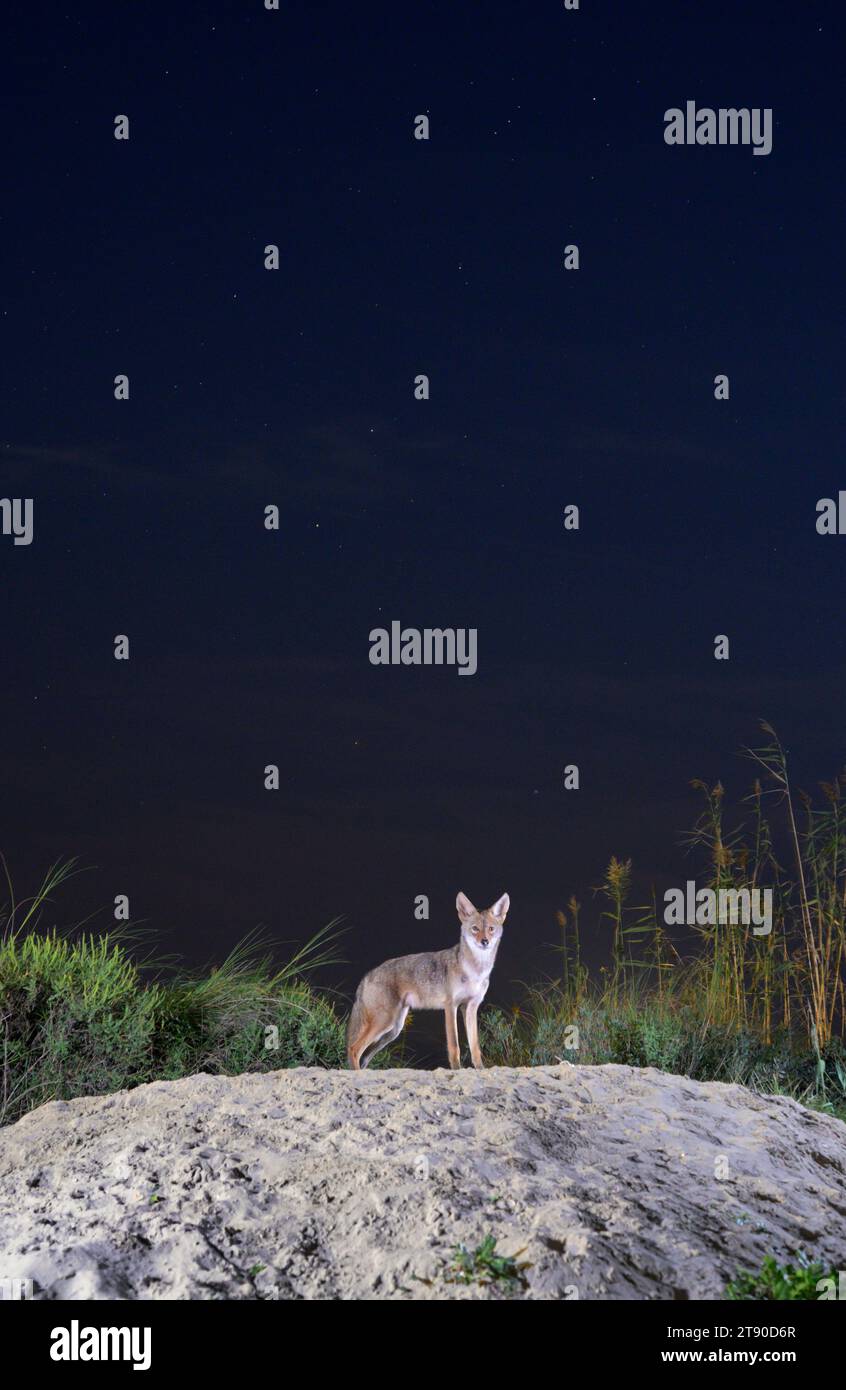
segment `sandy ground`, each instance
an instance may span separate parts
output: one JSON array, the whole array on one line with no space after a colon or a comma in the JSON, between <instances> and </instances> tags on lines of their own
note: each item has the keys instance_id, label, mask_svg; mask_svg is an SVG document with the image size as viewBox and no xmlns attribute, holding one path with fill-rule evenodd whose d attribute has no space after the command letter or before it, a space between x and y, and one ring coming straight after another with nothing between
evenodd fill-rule
<instances>
[{"instance_id":1,"label":"sandy ground","mask_svg":"<svg viewBox=\"0 0 846 1390\"><path fill-rule=\"evenodd\" d=\"M40 1299L414 1299L493 1298L712 1299L738 1269L757 1269L766 1254L793 1260L800 1250L830 1266L846 1270L846 1126L785 1099L763 1099L742 1088L618 1066L574 1067L350 1073L300 1069L227 1078L201 1075L109 1096L44 1106L0 1133L0 1279L29 1278ZM475 1247L488 1235L522 1267L519 1284L462 1284L450 1278L456 1244Z\"/></svg>"}]
</instances>

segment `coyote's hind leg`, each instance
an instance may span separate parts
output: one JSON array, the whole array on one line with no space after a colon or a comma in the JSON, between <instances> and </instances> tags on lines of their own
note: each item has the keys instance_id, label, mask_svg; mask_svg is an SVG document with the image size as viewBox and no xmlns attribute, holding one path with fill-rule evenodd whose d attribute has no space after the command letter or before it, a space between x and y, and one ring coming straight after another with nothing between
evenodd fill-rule
<instances>
[{"instance_id":1,"label":"coyote's hind leg","mask_svg":"<svg viewBox=\"0 0 846 1390\"><path fill-rule=\"evenodd\" d=\"M381 1033L382 1027L380 1022L376 1022L371 1014L356 1000L348 1027L347 1046L347 1056L349 1068L359 1071L362 1055Z\"/></svg>"},{"instance_id":2,"label":"coyote's hind leg","mask_svg":"<svg viewBox=\"0 0 846 1390\"><path fill-rule=\"evenodd\" d=\"M360 1058L361 1068L366 1068L374 1056L397 1038L403 1029L408 1012L408 1006L400 1005L399 1012L393 1021L385 1031L367 1044Z\"/></svg>"}]
</instances>

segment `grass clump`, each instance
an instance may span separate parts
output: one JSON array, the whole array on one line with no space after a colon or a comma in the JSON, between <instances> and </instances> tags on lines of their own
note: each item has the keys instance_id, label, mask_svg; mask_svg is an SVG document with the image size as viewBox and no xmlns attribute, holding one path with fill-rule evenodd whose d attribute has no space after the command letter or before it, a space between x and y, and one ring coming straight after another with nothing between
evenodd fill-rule
<instances>
[{"instance_id":1,"label":"grass clump","mask_svg":"<svg viewBox=\"0 0 846 1390\"><path fill-rule=\"evenodd\" d=\"M687 999L682 991L658 997L642 989L612 1005L598 988L575 1000L554 982L527 991L523 1002L512 1010L489 1008L480 1014L480 1041L488 1065L521 1066L554 1065L562 1061L582 1065L620 1064L635 1067L650 1067L699 1080L743 1084L762 1093L790 1095L808 1105L846 1120L846 1059L840 1039L831 1042L823 1069L816 1053L799 1037L782 1028L767 1040L751 1027L739 1029L709 1017L693 991Z\"/></svg>"},{"instance_id":2,"label":"grass clump","mask_svg":"<svg viewBox=\"0 0 846 1390\"><path fill-rule=\"evenodd\" d=\"M486 1009L479 1019L483 1054L491 1064L529 1066L567 1060L584 1064L616 1063L655 1068L700 1079L739 1082L759 1091L787 1095L846 1120L846 815L843 798L846 774L820 785L821 801L793 789L786 753L772 727L764 723L765 746L746 751L759 773L744 804L743 822L727 814L723 785L692 782L704 801L702 812L684 842L700 862L695 884L729 900L764 891L771 893L769 931L733 918L690 922L675 941L655 896L643 906L631 904L632 862L613 856L594 892L600 908L589 931L605 945L606 963L592 979L582 957L583 907L574 895L557 914L559 977L527 990L519 1006L510 1011Z\"/></svg>"},{"instance_id":3,"label":"grass clump","mask_svg":"<svg viewBox=\"0 0 846 1390\"><path fill-rule=\"evenodd\" d=\"M304 976L330 959L337 923L323 929L279 969L268 956L257 955L258 942L248 939L205 976L158 969L155 979L132 958L128 933L83 933L73 939L54 930L40 931L40 911L74 866L70 863L53 867L32 900L21 906L11 902L0 925L0 1123L9 1123L45 1101L108 1093L159 1079L172 1079L200 1072L234 1074L304 1065L337 1067L345 1060L344 1026L331 1000L313 988Z\"/></svg>"}]
</instances>

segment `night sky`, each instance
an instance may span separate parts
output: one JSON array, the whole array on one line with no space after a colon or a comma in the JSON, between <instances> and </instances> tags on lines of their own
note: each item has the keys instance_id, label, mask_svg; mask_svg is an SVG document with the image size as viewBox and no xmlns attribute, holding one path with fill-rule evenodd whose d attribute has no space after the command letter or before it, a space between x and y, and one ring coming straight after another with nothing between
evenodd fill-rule
<instances>
[{"instance_id":1,"label":"night sky","mask_svg":"<svg viewBox=\"0 0 846 1390\"><path fill-rule=\"evenodd\" d=\"M843 719L845 537L816 534L816 501L845 489L843 31L834 3L650 3L424 4L236 4L13 6L4 45L1 497L34 498L34 543L2 537L1 846L20 894L60 855L94 866L58 899L55 921L104 909L122 892L164 948L198 964L220 958L258 924L275 940L301 942L332 917L346 915L345 965L320 979L346 989L383 957L453 944L459 888L482 907L507 890L513 902L490 999L554 964L555 912L575 891L591 924L599 911L590 894L611 854L635 859L636 900L693 872L678 841L700 809L690 778L723 779L732 799L747 791L753 770L737 755L766 717L780 730L801 786L834 776L846 760ZM773 109L773 153L665 145L664 111L685 104ZM411 627L477 627L479 671L370 665L369 632L396 619ZM730 637L730 661L714 660L715 635ZM114 637L129 635L130 661L114 660ZM565 765L579 765L581 789L564 790ZM714 400L716 374L730 376L730 400ZM431 920L414 920L418 894L430 895ZM579 245L579 271L564 270L565 245ZM414 400L417 374L430 376L431 399ZM280 790L264 790L266 765L280 766ZM265 245L279 245L280 270L264 269ZM129 116L130 141L114 140L116 115ZM430 140L413 139L419 113L430 116ZM130 376L130 400L113 399L119 373ZM267 505L280 507L280 531L264 529ZM564 530L567 505L580 507L580 530Z\"/></svg>"}]
</instances>

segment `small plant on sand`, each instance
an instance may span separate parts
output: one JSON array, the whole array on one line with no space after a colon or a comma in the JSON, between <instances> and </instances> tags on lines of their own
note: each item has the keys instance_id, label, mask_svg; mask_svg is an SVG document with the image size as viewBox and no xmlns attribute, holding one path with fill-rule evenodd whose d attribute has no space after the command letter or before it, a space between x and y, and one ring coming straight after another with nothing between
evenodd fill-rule
<instances>
[{"instance_id":1,"label":"small plant on sand","mask_svg":"<svg viewBox=\"0 0 846 1390\"><path fill-rule=\"evenodd\" d=\"M756 1273L743 1272L727 1285L725 1294L726 1300L739 1301L768 1301L817 1300L821 1297L818 1285L823 1278L837 1280L836 1272L826 1272L820 1263L810 1263L800 1254L796 1265L788 1264L781 1267L773 1256L765 1258L760 1271Z\"/></svg>"},{"instance_id":2,"label":"small plant on sand","mask_svg":"<svg viewBox=\"0 0 846 1390\"><path fill-rule=\"evenodd\" d=\"M489 1233L474 1250L469 1250L461 1244L454 1248L452 1265L447 1276L448 1282L466 1284L477 1283L483 1285L503 1283L509 1286L522 1283L524 1266L518 1265L515 1256L505 1256L496 1252L496 1237Z\"/></svg>"}]
</instances>

